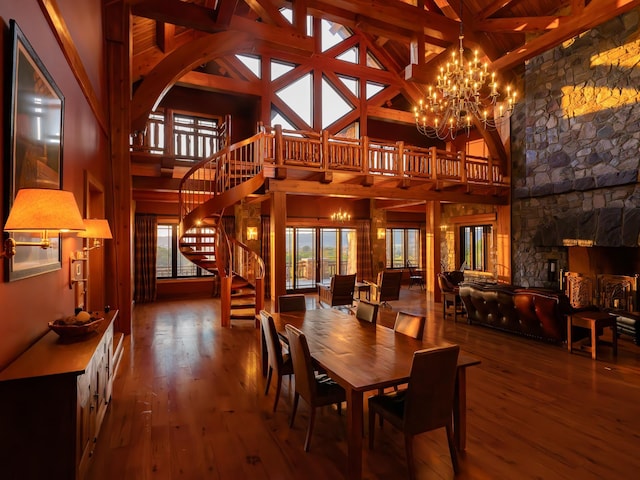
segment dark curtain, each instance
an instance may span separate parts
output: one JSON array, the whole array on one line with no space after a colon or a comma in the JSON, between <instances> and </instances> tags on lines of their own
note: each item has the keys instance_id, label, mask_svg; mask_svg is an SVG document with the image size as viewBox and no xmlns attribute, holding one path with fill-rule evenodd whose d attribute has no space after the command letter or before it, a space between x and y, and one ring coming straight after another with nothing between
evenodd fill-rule
<instances>
[{"instance_id":1,"label":"dark curtain","mask_svg":"<svg viewBox=\"0 0 640 480\"><path fill-rule=\"evenodd\" d=\"M371 236L371 226L369 220L357 221L357 265L358 279L359 281L368 280L373 280L372 275L372 259Z\"/></svg>"},{"instance_id":2,"label":"dark curtain","mask_svg":"<svg viewBox=\"0 0 640 480\"><path fill-rule=\"evenodd\" d=\"M265 294L269 297L271 292L270 277L270 216L261 216L261 251L260 253L265 265Z\"/></svg>"},{"instance_id":3,"label":"dark curtain","mask_svg":"<svg viewBox=\"0 0 640 480\"><path fill-rule=\"evenodd\" d=\"M134 275L135 284L134 299L137 303L153 302L156 298L156 265L157 243L157 219L156 215L144 214L135 214L134 241L134 256L135 260Z\"/></svg>"}]
</instances>

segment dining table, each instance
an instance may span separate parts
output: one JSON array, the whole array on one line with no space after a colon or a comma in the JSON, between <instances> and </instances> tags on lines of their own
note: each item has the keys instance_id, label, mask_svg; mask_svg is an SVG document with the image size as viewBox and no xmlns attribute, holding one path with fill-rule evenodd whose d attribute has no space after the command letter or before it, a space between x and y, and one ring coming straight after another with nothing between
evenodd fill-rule
<instances>
[{"instance_id":1,"label":"dining table","mask_svg":"<svg viewBox=\"0 0 640 480\"><path fill-rule=\"evenodd\" d=\"M391 328L357 320L352 313L332 308L281 313L271 313L278 333L286 341L285 325L290 324L301 330L306 336L312 358L333 380L344 388L346 393L347 465L347 478L353 480L362 478L363 433L364 396L365 392L396 386L409 381L414 351L451 344L446 342L433 343L426 340L413 338L396 332ZM466 369L480 363L479 359L460 351L458 363L453 412L453 423L455 446L460 451L464 451L466 440ZM262 372L266 376L268 365L266 344L262 334Z\"/></svg>"}]
</instances>

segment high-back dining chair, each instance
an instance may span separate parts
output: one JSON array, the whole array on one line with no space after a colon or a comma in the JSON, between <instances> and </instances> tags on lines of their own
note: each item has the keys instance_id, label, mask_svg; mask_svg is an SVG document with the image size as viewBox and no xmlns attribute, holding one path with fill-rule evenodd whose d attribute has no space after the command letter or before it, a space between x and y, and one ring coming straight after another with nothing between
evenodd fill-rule
<instances>
[{"instance_id":1,"label":"high-back dining chair","mask_svg":"<svg viewBox=\"0 0 640 480\"><path fill-rule=\"evenodd\" d=\"M403 272L400 270L385 270L380 272L379 272L376 283L366 282L370 285L371 291L371 299L379 304L387 306L389 301L399 300Z\"/></svg>"},{"instance_id":2,"label":"high-back dining chair","mask_svg":"<svg viewBox=\"0 0 640 480\"><path fill-rule=\"evenodd\" d=\"M306 302L304 294L286 294L278 297L278 312L306 311Z\"/></svg>"},{"instance_id":3,"label":"high-back dining chair","mask_svg":"<svg viewBox=\"0 0 640 480\"><path fill-rule=\"evenodd\" d=\"M307 453L310 447L310 441L314 423L316 407L337 404L340 413L340 405L346 398L345 390L336 383L325 374L315 375L308 345L305 335L298 329L288 324L285 327L289 343L295 377L295 391L290 426L293 426L300 395L310 406L309 420L304 448Z\"/></svg>"},{"instance_id":4,"label":"high-back dining chair","mask_svg":"<svg viewBox=\"0 0 640 480\"><path fill-rule=\"evenodd\" d=\"M411 314L404 312L397 312L396 319L394 325L394 331L418 339L422 339L426 320L425 316Z\"/></svg>"},{"instance_id":5,"label":"high-back dining chair","mask_svg":"<svg viewBox=\"0 0 640 480\"><path fill-rule=\"evenodd\" d=\"M365 300L360 300L357 306L355 315L357 319L375 324L377 320L378 304L371 303Z\"/></svg>"},{"instance_id":6,"label":"high-back dining chair","mask_svg":"<svg viewBox=\"0 0 640 480\"><path fill-rule=\"evenodd\" d=\"M410 376L407 388L396 392L376 395L369 398L369 448L373 450L376 415L392 424L396 428L404 433L406 454L410 480L416 479L413 451L413 440L416 434L444 427L446 431L448 445L454 472L458 473L458 465L452 429L452 414L459 345L450 346L421 350L414 353Z\"/></svg>"},{"instance_id":7,"label":"high-back dining chair","mask_svg":"<svg viewBox=\"0 0 640 480\"><path fill-rule=\"evenodd\" d=\"M272 376L274 372L276 376L276 390L273 411L276 410L281 390L282 378L285 375L291 376L294 372L293 365L289 354L283 354L282 347L276 329L274 321L270 314L263 310L260 313L262 327L267 349L268 359L268 370L266 382L265 395L268 394Z\"/></svg>"},{"instance_id":8,"label":"high-back dining chair","mask_svg":"<svg viewBox=\"0 0 640 480\"><path fill-rule=\"evenodd\" d=\"M331 306L329 307L347 305L351 307L353 303L354 292L355 288L356 274L352 274L348 275L332 275L330 285L317 284L318 288L319 302Z\"/></svg>"}]
</instances>

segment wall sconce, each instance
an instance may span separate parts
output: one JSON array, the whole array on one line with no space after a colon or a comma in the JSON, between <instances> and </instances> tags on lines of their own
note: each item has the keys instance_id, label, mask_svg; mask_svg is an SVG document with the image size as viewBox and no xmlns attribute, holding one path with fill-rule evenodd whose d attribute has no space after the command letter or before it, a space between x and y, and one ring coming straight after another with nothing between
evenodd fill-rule
<instances>
[{"instance_id":1,"label":"wall sconce","mask_svg":"<svg viewBox=\"0 0 640 480\"><path fill-rule=\"evenodd\" d=\"M248 240L258 240L258 231L257 227L247 227L246 232L247 241Z\"/></svg>"},{"instance_id":2,"label":"wall sconce","mask_svg":"<svg viewBox=\"0 0 640 480\"><path fill-rule=\"evenodd\" d=\"M83 248L82 252L76 252L76 258L84 257L88 251L101 247L101 243L100 240L113 238L107 219L84 219L83 222L85 227L85 231L79 233L78 237L89 239L89 245ZM91 239L93 239L93 243L91 243Z\"/></svg>"},{"instance_id":3,"label":"wall sconce","mask_svg":"<svg viewBox=\"0 0 640 480\"><path fill-rule=\"evenodd\" d=\"M4 250L0 256L11 258L15 253L16 246L37 246L44 249L50 248L50 234L57 234L61 232L83 231L85 227L73 193L61 190L51 189L20 189L17 194L4 227L4 232L38 232L42 235L40 242L17 242L13 238L9 238L5 241Z\"/></svg>"},{"instance_id":4,"label":"wall sconce","mask_svg":"<svg viewBox=\"0 0 640 480\"><path fill-rule=\"evenodd\" d=\"M386 230L387 229L379 227L381 228L377 228L377 239L380 240L385 239L386 234Z\"/></svg>"}]
</instances>

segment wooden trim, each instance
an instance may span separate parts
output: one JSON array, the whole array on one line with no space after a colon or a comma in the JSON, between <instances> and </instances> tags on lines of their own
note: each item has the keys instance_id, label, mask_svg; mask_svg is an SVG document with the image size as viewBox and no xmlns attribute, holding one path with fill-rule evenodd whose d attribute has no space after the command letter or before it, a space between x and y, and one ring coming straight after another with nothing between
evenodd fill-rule
<instances>
[{"instance_id":1,"label":"wooden trim","mask_svg":"<svg viewBox=\"0 0 640 480\"><path fill-rule=\"evenodd\" d=\"M479 214L463 216L453 217L450 218L449 221L454 224L466 224L470 225L477 224L482 224L496 222L497 218L497 215L494 211L493 213Z\"/></svg>"},{"instance_id":2,"label":"wooden trim","mask_svg":"<svg viewBox=\"0 0 640 480\"><path fill-rule=\"evenodd\" d=\"M108 134L107 118L105 113L89 79L88 75L61 13L56 0L37 0L57 40L73 74L78 82L80 87L104 133Z\"/></svg>"}]
</instances>

